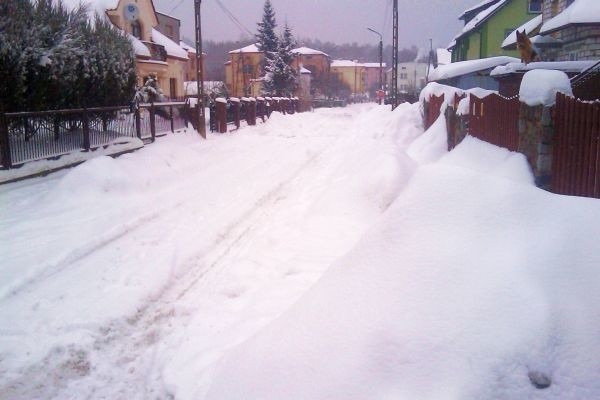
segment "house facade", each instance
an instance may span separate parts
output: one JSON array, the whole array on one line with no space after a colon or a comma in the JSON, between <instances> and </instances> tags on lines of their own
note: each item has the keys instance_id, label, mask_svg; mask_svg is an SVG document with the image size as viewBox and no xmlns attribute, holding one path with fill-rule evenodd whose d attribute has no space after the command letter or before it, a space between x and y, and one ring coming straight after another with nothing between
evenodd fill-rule
<instances>
[{"instance_id":1,"label":"house facade","mask_svg":"<svg viewBox=\"0 0 600 400\"><path fill-rule=\"evenodd\" d=\"M156 75L159 84L164 94L172 98L184 96L183 84L189 59L187 51L181 48L178 43L173 40L159 30L159 15L156 11L152 0L116 0L110 5L114 7L105 9L105 13L111 23L126 33L132 42L136 56L136 65L138 81L138 85L142 85L147 76ZM174 18L161 14L164 21L169 21L174 24ZM179 23L177 19L177 36L179 36Z\"/></svg>"},{"instance_id":2,"label":"house facade","mask_svg":"<svg viewBox=\"0 0 600 400\"><path fill-rule=\"evenodd\" d=\"M357 60L334 60L331 64L331 74L333 75L348 88L349 92L347 95L356 94L363 94L367 92L367 68L363 63L359 63Z\"/></svg>"},{"instance_id":3,"label":"house facade","mask_svg":"<svg viewBox=\"0 0 600 400\"><path fill-rule=\"evenodd\" d=\"M487 0L463 12L459 18L465 22L463 29L456 36L447 49L452 50L452 62L471 60L496 56L518 56L516 49L502 49L502 44L505 38L519 26L542 12L542 0Z\"/></svg>"},{"instance_id":4,"label":"house facade","mask_svg":"<svg viewBox=\"0 0 600 400\"><path fill-rule=\"evenodd\" d=\"M261 96L262 80L262 66L264 58L264 54L259 50L256 44L251 45L238 49L229 52L229 59L225 64L225 81L229 90L229 94L234 97L257 96Z\"/></svg>"},{"instance_id":5,"label":"house facade","mask_svg":"<svg viewBox=\"0 0 600 400\"><path fill-rule=\"evenodd\" d=\"M542 25L540 29L540 36L552 39L547 41L556 45L546 47L544 43L538 45L542 50L545 60L560 61L580 61L600 59L600 1L596 0L544 0Z\"/></svg>"},{"instance_id":6,"label":"house facade","mask_svg":"<svg viewBox=\"0 0 600 400\"><path fill-rule=\"evenodd\" d=\"M313 95L318 96L327 92L328 79L331 69L331 58L324 52L306 47L300 47L292 50L292 52L295 56L292 66L295 70L299 72L299 75L303 81L300 86L307 88L306 79L310 80L309 86ZM308 73L302 69L307 69ZM306 97L305 92L302 96Z\"/></svg>"}]
</instances>

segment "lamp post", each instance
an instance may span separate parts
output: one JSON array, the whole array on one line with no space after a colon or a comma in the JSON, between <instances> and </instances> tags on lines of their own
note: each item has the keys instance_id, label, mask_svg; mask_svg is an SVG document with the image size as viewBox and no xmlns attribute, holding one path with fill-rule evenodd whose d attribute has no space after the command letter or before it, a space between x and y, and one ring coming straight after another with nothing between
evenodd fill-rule
<instances>
[{"instance_id":1,"label":"lamp post","mask_svg":"<svg viewBox=\"0 0 600 400\"><path fill-rule=\"evenodd\" d=\"M379 90L383 90L382 66L382 62L383 54L382 56L383 50L383 46L382 37L381 33L378 32L371 28L366 29L378 35L380 39L379 44L379 62L380 66L379 71ZM379 104L381 104L381 98L379 98Z\"/></svg>"},{"instance_id":2,"label":"lamp post","mask_svg":"<svg viewBox=\"0 0 600 400\"><path fill-rule=\"evenodd\" d=\"M194 0L195 12L196 55L196 61L197 77L196 75L198 100L197 106L198 110L198 131L203 138L206 139L205 114L205 110L203 102L204 97L203 82L204 84L203 73L202 50L201 19L201 15L200 11L201 5L201 0Z\"/></svg>"}]
</instances>

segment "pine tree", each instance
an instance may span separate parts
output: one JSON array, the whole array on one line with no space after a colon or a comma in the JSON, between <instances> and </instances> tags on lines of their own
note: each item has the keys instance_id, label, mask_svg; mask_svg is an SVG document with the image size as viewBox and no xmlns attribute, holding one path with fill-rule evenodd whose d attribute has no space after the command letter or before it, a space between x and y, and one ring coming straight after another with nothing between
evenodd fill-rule
<instances>
[{"instance_id":1,"label":"pine tree","mask_svg":"<svg viewBox=\"0 0 600 400\"><path fill-rule=\"evenodd\" d=\"M297 72L293 69L292 64L294 57L292 50L295 45L295 41L292 34L291 29L286 23L283 34L279 41L277 51L272 59L270 59L265 69L266 72L263 87L263 91L267 94L278 96L293 96L297 88Z\"/></svg>"},{"instance_id":2,"label":"pine tree","mask_svg":"<svg viewBox=\"0 0 600 400\"><path fill-rule=\"evenodd\" d=\"M98 15L94 22L90 21L85 6L70 10L59 0L11 0L0 2L0 82L0 111L32 111L62 108L72 108L127 104L132 98L135 86L135 57L132 46L127 37Z\"/></svg>"},{"instance_id":3,"label":"pine tree","mask_svg":"<svg viewBox=\"0 0 600 400\"><path fill-rule=\"evenodd\" d=\"M267 65L269 61L273 59L278 48L278 39L275 32L276 24L275 12L271 4L270 0L265 0L262 21L258 25L258 33L256 36L258 47L265 55L265 59L263 63L263 68Z\"/></svg>"}]
</instances>

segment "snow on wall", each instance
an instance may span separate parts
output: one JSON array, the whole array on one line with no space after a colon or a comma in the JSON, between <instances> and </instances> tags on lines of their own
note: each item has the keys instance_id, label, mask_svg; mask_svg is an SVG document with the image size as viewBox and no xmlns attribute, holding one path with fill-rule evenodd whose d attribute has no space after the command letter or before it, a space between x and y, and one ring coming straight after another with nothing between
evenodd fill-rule
<instances>
[{"instance_id":1,"label":"snow on wall","mask_svg":"<svg viewBox=\"0 0 600 400\"><path fill-rule=\"evenodd\" d=\"M520 88L519 95L520 101L530 106L542 105L549 106L553 105L556 100L556 94L559 92L572 96L573 95L570 81L567 75L563 71L537 69L537 70L528 71L523 77Z\"/></svg>"},{"instance_id":2,"label":"snow on wall","mask_svg":"<svg viewBox=\"0 0 600 400\"><path fill-rule=\"evenodd\" d=\"M519 62L519 59L513 57L503 56L496 57L491 57L482 59L463 61L453 63L445 65L440 65L429 73L429 80L432 81L447 79L495 67L499 65L515 62Z\"/></svg>"}]
</instances>

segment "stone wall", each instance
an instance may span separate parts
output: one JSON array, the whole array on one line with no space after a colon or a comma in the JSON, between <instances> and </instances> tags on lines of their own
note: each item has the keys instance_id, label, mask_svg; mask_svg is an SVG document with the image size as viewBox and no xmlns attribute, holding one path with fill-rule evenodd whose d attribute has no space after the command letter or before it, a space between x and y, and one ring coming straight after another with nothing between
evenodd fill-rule
<instances>
[{"instance_id":1,"label":"stone wall","mask_svg":"<svg viewBox=\"0 0 600 400\"><path fill-rule=\"evenodd\" d=\"M554 126L552 118L552 107L538 106L531 106L521 103L519 110L519 146L518 151L525 155L533 171L535 179L536 185L549 191L551 182L552 154L552 142L554 131Z\"/></svg>"}]
</instances>

